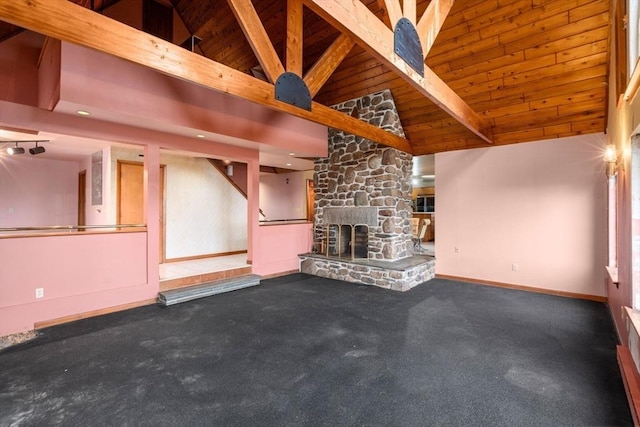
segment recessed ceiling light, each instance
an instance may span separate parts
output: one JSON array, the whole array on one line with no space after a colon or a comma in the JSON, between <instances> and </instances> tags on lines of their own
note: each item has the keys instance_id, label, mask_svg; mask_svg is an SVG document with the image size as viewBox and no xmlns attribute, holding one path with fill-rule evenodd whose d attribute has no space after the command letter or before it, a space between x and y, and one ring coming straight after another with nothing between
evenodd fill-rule
<instances>
[{"instance_id":1,"label":"recessed ceiling light","mask_svg":"<svg viewBox=\"0 0 640 427\"><path fill-rule=\"evenodd\" d=\"M291 163L287 163L286 166L292 166L292 164Z\"/></svg>"},{"instance_id":2,"label":"recessed ceiling light","mask_svg":"<svg viewBox=\"0 0 640 427\"><path fill-rule=\"evenodd\" d=\"M199 138L205 138L205 135L201 134L196 134L196 137Z\"/></svg>"},{"instance_id":3,"label":"recessed ceiling light","mask_svg":"<svg viewBox=\"0 0 640 427\"><path fill-rule=\"evenodd\" d=\"M91 114L87 111L83 110L78 110L77 113L79 115L84 116L88 116Z\"/></svg>"},{"instance_id":4,"label":"recessed ceiling light","mask_svg":"<svg viewBox=\"0 0 640 427\"><path fill-rule=\"evenodd\" d=\"M291 156L295 156L295 153L291 152L288 154Z\"/></svg>"}]
</instances>

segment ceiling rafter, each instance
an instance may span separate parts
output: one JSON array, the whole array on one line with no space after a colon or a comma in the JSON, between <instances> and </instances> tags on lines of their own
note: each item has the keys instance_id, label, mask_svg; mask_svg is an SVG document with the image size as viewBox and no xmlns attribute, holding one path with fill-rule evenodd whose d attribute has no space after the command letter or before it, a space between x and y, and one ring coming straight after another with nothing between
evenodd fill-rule
<instances>
[{"instance_id":1,"label":"ceiling rafter","mask_svg":"<svg viewBox=\"0 0 640 427\"><path fill-rule=\"evenodd\" d=\"M426 58L434 43L436 38L440 31L448 14L453 6L455 0L431 0L427 8L419 20L416 29L420 38L424 58Z\"/></svg>"},{"instance_id":2,"label":"ceiling rafter","mask_svg":"<svg viewBox=\"0 0 640 427\"><path fill-rule=\"evenodd\" d=\"M386 10L389 21L389 26L392 30L394 28L396 23L403 17L403 12L399 0L380 0L379 2L382 7Z\"/></svg>"},{"instance_id":3,"label":"ceiling rafter","mask_svg":"<svg viewBox=\"0 0 640 427\"><path fill-rule=\"evenodd\" d=\"M417 8L416 4L416 0L403 0L402 4L403 12L403 16L410 21L415 26L416 22Z\"/></svg>"},{"instance_id":4,"label":"ceiling rafter","mask_svg":"<svg viewBox=\"0 0 640 427\"><path fill-rule=\"evenodd\" d=\"M315 96L351 50L356 43L350 37L344 34L340 34L318 60L304 76L304 80L308 87L312 98Z\"/></svg>"},{"instance_id":5,"label":"ceiling rafter","mask_svg":"<svg viewBox=\"0 0 640 427\"><path fill-rule=\"evenodd\" d=\"M306 6L340 31L351 36L357 43L385 65L394 71L414 88L428 98L469 130L488 143L492 143L492 135L491 122L478 114L466 104L464 100L433 72L429 67L425 66L424 77L417 73L403 60L394 53L394 33L359 1L337 0L304 0Z\"/></svg>"},{"instance_id":6,"label":"ceiling rafter","mask_svg":"<svg viewBox=\"0 0 640 427\"><path fill-rule=\"evenodd\" d=\"M257 13L250 0L227 0L227 1L258 60L270 82L274 83L277 79L285 70Z\"/></svg>"},{"instance_id":7,"label":"ceiling rafter","mask_svg":"<svg viewBox=\"0 0 640 427\"><path fill-rule=\"evenodd\" d=\"M301 77L303 72L303 7L302 0L287 0L287 28L286 51L285 60L286 58L286 70L296 74Z\"/></svg>"},{"instance_id":8,"label":"ceiling rafter","mask_svg":"<svg viewBox=\"0 0 640 427\"><path fill-rule=\"evenodd\" d=\"M64 41L86 47L136 63L174 77L260 104L268 108L286 113L363 137L412 154L412 148L407 140L378 127L369 124L316 102L312 102L312 112L275 100L274 85L263 81L131 27L84 8L66 0L31 0L27 2L18 1L14 2L0 1L0 20Z\"/></svg>"}]
</instances>

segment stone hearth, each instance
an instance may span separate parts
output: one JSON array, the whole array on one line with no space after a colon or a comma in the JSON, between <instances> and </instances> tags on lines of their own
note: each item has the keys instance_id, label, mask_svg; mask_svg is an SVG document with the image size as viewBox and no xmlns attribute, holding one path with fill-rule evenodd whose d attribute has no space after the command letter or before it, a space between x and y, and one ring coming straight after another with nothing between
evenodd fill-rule
<instances>
[{"instance_id":1,"label":"stone hearth","mask_svg":"<svg viewBox=\"0 0 640 427\"><path fill-rule=\"evenodd\" d=\"M399 291L406 291L418 285L435 277L435 259L428 256L416 255L395 261L356 260L350 261L329 257L319 254L304 254L299 256L301 263L301 272L308 274L355 283L366 284Z\"/></svg>"},{"instance_id":2,"label":"stone hearth","mask_svg":"<svg viewBox=\"0 0 640 427\"><path fill-rule=\"evenodd\" d=\"M404 291L435 276L435 261L432 257L414 256L411 229L412 208L411 197L412 156L399 150L381 145L366 139L330 128L328 146L329 158L315 160L314 189L315 193L314 228L314 253L301 255L301 271L310 274ZM390 91L386 90L338 105L334 108L404 137L404 133ZM346 256L348 248L337 246L344 224L348 227L367 226L367 257Z\"/></svg>"}]
</instances>

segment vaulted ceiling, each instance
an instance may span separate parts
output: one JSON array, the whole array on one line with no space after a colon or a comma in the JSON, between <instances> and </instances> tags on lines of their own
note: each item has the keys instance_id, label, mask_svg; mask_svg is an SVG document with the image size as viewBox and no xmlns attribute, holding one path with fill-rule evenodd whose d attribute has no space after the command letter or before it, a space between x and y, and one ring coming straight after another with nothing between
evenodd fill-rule
<instances>
[{"instance_id":1,"label":"vaulted ceiling","mask_svg":"<svg viewBox=\"0 0 640 427\"><path fill-rule=\"evenodd\" d=\"M392 92L408 142L405 146L396 140L379 142L398 146L417 155L460 149L507 144L605 131L609 34L609 1L599 0L373 0L174 0L170 4L189 32L201 39L195 51L215 62L252 76L259 70L264 70L270 85L281 71L293 71L303 77L313 96L314 105L309 115L300 115L334 127L352 127L352 117L336 118L321 108L385 89ZM421 38L423 51L427 50L425 78L418 77L393 54L385 50L386 38L402 15L413 22ZM84 6L99 11L118 1L78 0ZM0 41L10 36L17 28L6 22L0 22ZM268 101L268 107L282 108Z\"/></svg>"}]
</instances>

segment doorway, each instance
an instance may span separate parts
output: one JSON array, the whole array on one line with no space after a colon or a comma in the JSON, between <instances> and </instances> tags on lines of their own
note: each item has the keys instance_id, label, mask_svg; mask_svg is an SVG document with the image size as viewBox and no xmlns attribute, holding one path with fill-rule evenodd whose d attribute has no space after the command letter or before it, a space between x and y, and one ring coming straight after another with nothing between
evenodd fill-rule
<instances>
[{"instance_id":1,"label":"doorway","mask_svg":"<svg viewBox=\"0 0 640 427\"><path fill-rule=\"evenodd\" d=\"M307 208L307 221L312 222L314 221L314 206L315 200L314 181L308 178L307 183L307 198L306 202Z\"/></svg>"},{"instance_id":2,"label":"doorway","mask_svg":"<svg viewBox=\"0 0 640 427\"><path fill-rule=\"evenodd\" d=\"M144 167L143 163L130 161L118 160L117 165L117 224L144 224ZM159 204L160 208L159 217L159 255L160 263L165 262L165 214L164 210L165 165L160 165L159 190Z\"/></svg>"},{"instance_id":3,"label":"doorway","mask_svg":"<svg viewBox=\"0 0 640 427\"><path fill-rule=\"evenodd\" d=\"M86 228L80 228L86 225L86 212L85 208L86 204L86 170L79 171L78 182L78 198L77 219L78 231L84 231Z\"/></svg>"}]
</instances>

